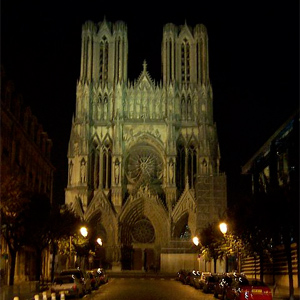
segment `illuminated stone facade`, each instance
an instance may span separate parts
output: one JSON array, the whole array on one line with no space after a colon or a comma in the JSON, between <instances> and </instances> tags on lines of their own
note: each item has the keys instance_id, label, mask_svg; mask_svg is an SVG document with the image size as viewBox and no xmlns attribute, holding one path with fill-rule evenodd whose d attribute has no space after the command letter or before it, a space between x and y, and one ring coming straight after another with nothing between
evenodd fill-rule
<instances>
[{"instance_id":1,"label":"illuminated stone facade","mask_svg":"<svg viewBox=\"0 0 300 300\"><path fill-rule=\"evenodd\" d=\"M160 254L171 247L174 241L187 241L191 246L191 236L199 233L208 223L219 219L226 209L226 175L219 172L220 157L216 126L213 117L213 96L209 78L208 55L208 38L206 28L201 24L192 28L186 24L179 26L168 24L164 26L161 48L162 66L162 80L157 84L148 73L146 60L142 65L140 76L132 82L127 78L128 62L128 50L127 25L121 21L112 24L105 20L97 24L89 21L84 24L82 30L82 41L80 77L77 83L76 110L72 123L68 152L68 184L65 195L65 202L73 207L81 217L89 223L94 235L102 237L106 251L106 260L112 262L115 267L120 261L123 269L141 269L160 264Z\"/></svg>"}]
</instances>

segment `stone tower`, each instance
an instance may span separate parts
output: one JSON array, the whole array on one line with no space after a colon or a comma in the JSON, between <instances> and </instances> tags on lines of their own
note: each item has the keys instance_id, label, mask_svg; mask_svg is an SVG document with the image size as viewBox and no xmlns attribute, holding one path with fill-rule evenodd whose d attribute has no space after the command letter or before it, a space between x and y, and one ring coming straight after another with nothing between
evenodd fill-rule
<instances>
[{"instance_id":1,"label":"stone tower","mask_svg":"<svg viewBox=\"0 0 300 300\"><path fill-rule=\"evenodd\" d=\"M128 49L127 26L122 20L113 24L105 20L97 24L87 21L82 28L81 72L77 83L76 112L73 118L68 151L68 184L65 195L65 202L73 207L76 211L89 225L93 234L102 238L105 251L105 260L124 269L143 269L155 264L159 266L161 253L174 245L174 241L191 241L191 236L197 234L210 222L218 220L226 209L226 176L219 172L220 155L216 127L213 118L213 97L209 78L207 29L201 24L192 28L186 24L179 26L168 24L164 26L161 48L162 68L162 80L158 83L154 82L147 70L147 62L143 63L140 75L136 80L130 81L127 77Z\"/></svg>"}]
</instances>

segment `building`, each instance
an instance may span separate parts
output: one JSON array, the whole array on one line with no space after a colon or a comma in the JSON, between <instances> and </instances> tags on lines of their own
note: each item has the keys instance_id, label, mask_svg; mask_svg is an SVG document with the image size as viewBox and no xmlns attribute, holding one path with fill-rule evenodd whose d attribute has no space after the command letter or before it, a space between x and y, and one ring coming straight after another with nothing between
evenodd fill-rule
<instances>
[{"instance_id":1,"label":"building","mask_svg":"<svg viewBox=\"0 0 300 300\"><path fill-rule=\"evenodd\" d=\"M242 175L251 175L252 180L252 194L256 194L260 192L268 193L270 188L273 186L288 186L293 190L298 191L299 185L299 111L297 111L283 124L278 129L253 156L242 168Z\"/></svg>"},{"instance_id":2,"label":"building","mask_svg":"<svg viewBox=\"0 0 300 300\"><path fill-rule=\"evenodd\" d=\"M1 67L1 141L0 145L1 153L1 184L12 178L18 178L19 181L24 183L28 190L46 194L52 202L52 192L54 168L50 160L52 141L39 122L36 117L32 114L31 109L24 104L22 96L16 89L13 81L7 78L3 67ZM15 272L15 282L29 280L33 280L35 273L35 263L33 250L26 246L17 256ZM10 259L8 247L2 236L1 238L1 283L7 283ZM45 276L49 275L50 258L49 254L46 250L44 258L45 263L43 271Z\"/></svg>"},{"instance_id":3,"label":"building","mask_svg":"<svg viewBox=\"0 0 300 300\"><path fill-rule=\"evenodd\" d=\"M298 261L299 253L299 110L297 110L287 119L253 156L242 168L242 175L250 178L252 189L250 192L254 197L261 195L269 195L273 192L283 190L285 197L280 199L283 214L284 206L289 206L290 213L288 218L294 221L290 223L296 224L294 232L290 231L291 243L291 249L293 276L295 288L299 286L299 265ZM265 263L264 268L266 275L266 280L272 282L275 277L276 284L288 285L288 264L283 241L282 244L277 246L272 266L270 267ZM243 263L242 269L249 274L254 274L254 267L258 273L260 269L259 260L255 263L252 258L246 258Z\"/></svg>"},{"instance_id":4,"label":"building","mask_svg":"<svg viewBox=\"0 0 300 300\"><path fill-rule=\"evenodd\" d=\"M223 215L227 207L226 184L226 175L219 170L220 154L216 126L213 117L213 96L209 76L209 58L207 29L201 23L192 28L186 24L179 26L172 24L166 24L163 29L161 49L162 78L158 83L153 80L147 69L146 61L142 64L140 76L132 82L127 76L128 64L128 52L127 25L122 21L111 23L105 19L98 24L88 21L82 26L81 64L76 96L76 111L73 118L67 156L68 160L68 183L65 193L65 203L72 206L81 217L88 223L92 235L102 237L105 254L101 259L110 263L113 269L143 270L154 266L164 270L173 270L175 254L180 254L182 262L184 253L194 252L191 237L198 234L209 222L216 221Z\"/></svg>"}]
</instances>

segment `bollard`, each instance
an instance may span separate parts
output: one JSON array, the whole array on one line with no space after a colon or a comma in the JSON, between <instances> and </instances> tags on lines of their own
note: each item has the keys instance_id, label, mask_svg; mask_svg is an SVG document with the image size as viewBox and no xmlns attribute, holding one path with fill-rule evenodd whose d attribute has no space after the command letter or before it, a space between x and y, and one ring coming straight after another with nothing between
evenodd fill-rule
<instances>
[{"instance_id":1,"label":"bollard","mask_svg":"<svg viewBox=\"0 0 300 300\"><path fill-rule=\"evenodd\" d=\"M37 295L34 295L34 300L39 300L39 294L35 294Z\"/></svg>"},{"instance_id":2,"label":"bollard","mask_svg":"<svg viewBox=\"0 0 300 300\"><path fill-rule=\"evenodd\" d=\"M56 300L56 294L55 293L51 293L51 300Z\"/></svg>"},{"instance_id":3,"label":"bollard","mask_svg":"<svg viewBox=\"0 0 300 300\"><path fill-rule=\"evenodd\" d=\"M65 295L66 294L62 293L61 294L60 300L65 300Z\"/></svg>"},{"instance_id":4,"label":"bollard","mask_svg":"<svg viewBox=\"0 0 300 300\"><path fill-rule=\"evenodd\" d=\"M47 292L45 290L42 294L43 296L43 300L47 300Z\"/></svg>"}]
</instances>

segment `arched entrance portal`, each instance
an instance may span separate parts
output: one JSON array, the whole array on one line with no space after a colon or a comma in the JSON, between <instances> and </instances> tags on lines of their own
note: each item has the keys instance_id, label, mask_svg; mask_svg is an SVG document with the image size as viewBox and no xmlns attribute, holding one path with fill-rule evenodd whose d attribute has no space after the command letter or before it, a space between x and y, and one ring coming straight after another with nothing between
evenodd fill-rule
<instances>
[{"instance_id":1,"label":"arched entrance portal","mask_svg":"<svg viewBox=\"0 0 300 300\"><path fill-rule=\"evenodd\" d=\"M129 270L148 270L155 265L155 254L154 249L155 235L155 231L153 226L150 220L146 217L142 216L138 219L132 215L131 218L128 218L125 226L122 227L122 233L121 237L122 239L123 245L121 253L122 257L121 261L122 263L122 269Z\"/></svg>"}]
</instances>

